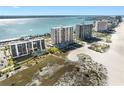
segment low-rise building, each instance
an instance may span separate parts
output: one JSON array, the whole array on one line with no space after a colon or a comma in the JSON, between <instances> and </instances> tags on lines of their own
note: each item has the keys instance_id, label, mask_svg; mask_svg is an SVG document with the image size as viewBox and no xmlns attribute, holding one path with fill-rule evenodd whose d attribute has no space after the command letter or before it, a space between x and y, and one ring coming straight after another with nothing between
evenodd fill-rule
<instances>
[{"instance_id":1,"label":"low-rise building","mask_svg":"<svg viewBox=\"0 0 124 93\"><path fill-rule=\"evenodd\" d=\"M18 41L13 41L9 43L10 52L13 58L17 58L23 56L28 55L36 51L40 51L45 50L45 43L43 38L35 38L33 39L24 40Z\"/></svg>"}]
</instances>

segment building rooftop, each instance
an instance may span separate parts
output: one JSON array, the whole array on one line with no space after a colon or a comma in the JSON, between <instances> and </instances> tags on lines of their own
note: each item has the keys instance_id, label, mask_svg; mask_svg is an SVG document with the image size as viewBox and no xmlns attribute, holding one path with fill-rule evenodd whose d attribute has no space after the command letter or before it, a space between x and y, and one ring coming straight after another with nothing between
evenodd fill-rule
<instances>
[{"instance_id":1,"label":"building rooftop","mask_svg":"<svg viewBox=\"0 0 124 93\"><path fill-rule=\"evenodd\" d=\"M83 24L75 24L78 25L87 25L85 26L90 25L94 25L92 24L85 24L81 23Z\"/></svg>"},{"instance_id":2,"label":"building rooftop","mask_svg":"<svg viewBox=\"0 0 124 93\"><path fill-rule=\"evenodd\" d=\"M30 42L38 40L43 40L43 38L41 37L32 38L28 37L30 38L25 38L21 40L22 39L18 40L9 42L9 45L17 44L29 42L32 41Z\"/></svg>"},{"instance_id":3,"label":"building rooftop","mask_svg":"<svg viewBox=\"0 0 124 93\"><path fill-rule=\"evenodd\" d=\"M56 29L63 28L74 27L70 25L68 26L62 26L52 27L52 29Z\"/></svg>"},{"instance_id":4,"label":"building rooftop","mask_svg":"<svg viewBox=\"0 0 124 93\"><path fill-rule=\"evenodd\" d=\"M102 20L98 20L95 22L108 22L109 20L104 19Z\"/></svg>"}]
</instances>

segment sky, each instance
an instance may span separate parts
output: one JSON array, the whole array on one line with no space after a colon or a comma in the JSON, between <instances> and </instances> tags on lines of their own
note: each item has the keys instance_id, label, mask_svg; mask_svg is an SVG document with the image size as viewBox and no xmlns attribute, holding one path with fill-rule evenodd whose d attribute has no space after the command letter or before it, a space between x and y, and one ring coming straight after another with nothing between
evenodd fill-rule
<instances>
[{"instance_id":1,"label":"sky","mask_svg":"<svg viewBox=\"0 0 124 93\"><path fill-rule=\"evenodd\" d=\"M3 15L124 15L124 6L0 6L0 16Z\"/></svg>"}]
</instances>

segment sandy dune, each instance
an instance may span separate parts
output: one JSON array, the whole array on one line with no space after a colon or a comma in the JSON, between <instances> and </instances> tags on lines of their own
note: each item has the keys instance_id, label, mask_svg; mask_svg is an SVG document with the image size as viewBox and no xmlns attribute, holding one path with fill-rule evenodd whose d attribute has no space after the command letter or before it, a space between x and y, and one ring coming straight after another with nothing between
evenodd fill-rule
<instances>
[{"instance_id":1,"label":"sandy dune","mask_svg":"<svg viewBox=\"0 0 124 93\"><path fill-rule=\"evenodd\" d=\"M98 62L106 66L108 70L108 75L109 79L108 81L108 85L124 85L124 22L122 22L116 29L117 32L114 35L113 33L111 46L109 50L110 51L108 51L105 53L100 53L87 49L87 47L84 47L71 51L68 56L67 56L69 60L75 61L79 60L78 59L76 55L82 53L84 53L90 55L93 59L93 60Z\"/></svg>"}]
</instances>

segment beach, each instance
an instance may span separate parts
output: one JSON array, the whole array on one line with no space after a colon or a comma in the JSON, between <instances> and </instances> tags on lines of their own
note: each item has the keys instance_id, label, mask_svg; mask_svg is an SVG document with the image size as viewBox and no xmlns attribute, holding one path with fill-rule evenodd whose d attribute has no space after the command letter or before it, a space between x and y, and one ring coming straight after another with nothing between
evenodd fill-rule
<instances>
[{"instance_id":1,"label":"beach","mask_svg":"<svg viewBox=\"0 0 124 93\"><path fill-rule=\"evenodd\" d=\"M78 54L83 53L87 54L92 57L93 60L106 66L106 67L108 71L108 84L106 85L115 86L124 85L124 73L123 75L124 71L124 31L123 33L124 29L124 20L122 23L121 22L117 28L115 28L116 32L112 35L112 43L110 44L110 48L107 52L103 53L99 53L94 51L87 48L88 45L87 45L84 47L82 47L72 51L70 51L67 57L69 60L76 61L78 60L77 55Z\"/></svg>"}]
</instances>

